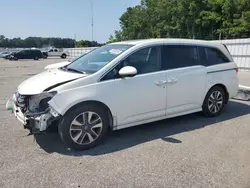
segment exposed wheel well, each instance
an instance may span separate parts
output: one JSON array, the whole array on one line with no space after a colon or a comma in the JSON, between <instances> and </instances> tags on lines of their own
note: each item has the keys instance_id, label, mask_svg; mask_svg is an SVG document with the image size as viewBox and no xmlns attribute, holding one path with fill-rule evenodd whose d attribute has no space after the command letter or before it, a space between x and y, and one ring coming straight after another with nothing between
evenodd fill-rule
<instances>
[{"instance_id":1,"label":"exposed wheel well","mask_svg":"<svg viewBox=\"0 0 250 188\"><path fill-rule=\"evenodd\" d=\"M229 94L227 89L225 85L221 84L217 84L213 86L208 90L211 90L212 88L217 86L222 88L225 92L225 104L227 104L229 100Z\"/></svg>"},{"instance_id":2,"label":"exposed wheel well","mask_svg":"<svg viewBox=\"0 0 250 188\"><path fill-rule=\"evenodd\" d=\"M99 106L104 109L107 110L109 118L110 123L109 126L112 131L113 125L113 117L111 112L108 106L105 104L99 101L96 101L92 100L90 101L85 101L77 104L73 106L69 109L67 110L65 114L66 114L70 111L83 105L90 104Z\"/></svg>"}]
</instances>

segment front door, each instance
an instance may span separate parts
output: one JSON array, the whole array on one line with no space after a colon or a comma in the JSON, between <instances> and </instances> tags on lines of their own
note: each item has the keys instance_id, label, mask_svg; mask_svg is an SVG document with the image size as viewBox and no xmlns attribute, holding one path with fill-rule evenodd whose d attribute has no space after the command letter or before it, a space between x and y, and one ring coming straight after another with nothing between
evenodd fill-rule
<instances>
[{"instance_id":1,"label":"front door","mask_svg":"<svg viewBox=\"0 0 250 188\"><path fill-rule=\"evenodd\" d=\"M51 48L48 52L48 56L54 56L54 50L52 49Z\"/></svg>"},{"instance_id":2,"label":"front door","mask_svg":"<svg viewBox=\"0 0 250 188\"><path fill-rule=\"evenodd\" d=\"M163 65L167 71L166 70L167 82L167 109L166 111L167 115L189 111L194 110L201 108L203 102L206 83L206 71L205 67L200 64L197 47L196 46L180 45L167 45L162 48L162 57Z\"/></svg>"},{"instance_id":3,"label":"front door","mask_svg":"<svg viewBox=\"0 0 250 188\"><path fill-rule=\"evenodd\" d=\"M161 70L160 59L160 47L149 47L140 50L131 55L124 60L104 77L103 81L107 83L112 90L110 93L110 97L112 97L112 106L115 107L118 127L121 126L139 122L145 120L151 120L149 119L165 116L166 112L166 72ZM117 78L113 80L115 74L116 76L118 72L123 66L134 66L137 70L137 75L133 77L129 78ZM106 83L103 83L104 88Z\"/></svg>"}]
</instances>

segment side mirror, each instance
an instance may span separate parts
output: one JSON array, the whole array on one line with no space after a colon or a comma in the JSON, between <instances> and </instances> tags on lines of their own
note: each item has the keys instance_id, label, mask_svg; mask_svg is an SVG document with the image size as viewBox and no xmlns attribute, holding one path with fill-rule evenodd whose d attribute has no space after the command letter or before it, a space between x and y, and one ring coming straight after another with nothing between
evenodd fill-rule
<instances>
[{"instance_id":1,"label":"side mirror","mask_svg":"<svg viewBox=\"0 0 250 188\"><path fill-rule=\"evenodd\" d=\"M137 72L136 68L135 68L131 66L126 66L122 68L121 68L119 72L119 74L122 78L125 77L134 77L137 73Z\"/></svg>"}]
</instances>

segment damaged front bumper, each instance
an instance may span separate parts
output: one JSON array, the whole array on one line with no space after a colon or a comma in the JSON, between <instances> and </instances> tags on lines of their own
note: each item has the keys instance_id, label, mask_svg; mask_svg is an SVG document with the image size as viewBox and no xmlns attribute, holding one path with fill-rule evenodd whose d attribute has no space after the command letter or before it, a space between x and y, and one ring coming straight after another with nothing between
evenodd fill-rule
<instances>
[{"instance_id":1,"label":"damaged front bumper","mask_svg":"<svg viewBox=\"0 0 250 188\"><path fill-rule=\"evenodd\" d=\"M24 125L24 128L30 129L31 133L39 133L45 131L52 123L60 118L59 114L58 114L50 107L46 110L42 112L36 113L23 113L20 107L18 107L14 99L11 99L7 101L6 105L6 109L12 111L17 119Z\"/></svg>"}]
</instances>

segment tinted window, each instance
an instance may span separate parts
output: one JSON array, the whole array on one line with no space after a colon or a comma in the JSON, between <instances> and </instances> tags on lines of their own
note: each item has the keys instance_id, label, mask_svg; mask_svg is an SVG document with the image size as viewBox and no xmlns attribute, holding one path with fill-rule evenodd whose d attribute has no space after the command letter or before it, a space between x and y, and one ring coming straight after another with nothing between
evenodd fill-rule
<instances>
[{"instance_id":1,"label":"tinted window","mask_svg":"<svg viewBox=\"0 0 250 188\"><path fill-rule=\"evenodd\" d=\"M56 49L54 49L54 52L58 52L58 50Z\"/></svg>"},{"instance_id":2,"label":"tinted window","mask_svg":"<svg viewBox=\"0 0 250 188\"><path fill-rule=\"evenodd\" d=\"M27 55L27 53L28 55L27 50L23 50L17 53L20 55Z\"/></svg>"},{"instance_id":3,"label":"tinted window","mask_svg":"<svg viewBox=\"0 0 250 188\"><path fill-rule=\"evenodd\" d=\"M202 65L207 66L208 66L224 63L229 62L229 59L220 51L218 49L205 47L199 47L199 52Z\"/></svg>"},{"instance_id":4,"label":"tinted window","mask_svg":"<svg viewBox=\"0 0 250 188\"><path fill-rule=\"evenodd\" d=\"M42 54L41 53L39 50L35 50L34 49L33 54L38 55Z\"/></svg>"},{"instance_id":5,"label":"tinted window","mask_svg":"<svg viewBox=\"0 0 250 188\"><path fill-rule=\"evenodd\" d=\"M160 47L150 47L138 51L134 53L125 59L120 63L106 75L102 78L102 82L104 80L108 80L112 79L119 78L119 77L118 73L121 68L125 66L132 66L136 68L137 70L137 75L139 74L143 74L153 72L160 71L161 69L159 58L160 51Z\"/></svg>"},{"instance_id":6,"label":"tinted window","mask_svg":"<svg viewBox=\"0 0 250 188\"><path fill-rule=\"evenodd\" d=\"M162 47L162 60L163 68L166 69L171 69L184 67L193 66L199 65L198 53L197 48L196 46L176 45L167 45Z\"/></svg>"},{"instance_id":7,"label":"tinted window","mask_svg":"<svg viewBox=\"0 0 250 188\"><path fill-rule=\"evenodd\" d=\"M30 55L35 56L37 55L37 51L36 50L32 50L31 52L30 50Z\"/></svg>"},{"instance_id":8,"label":"tinted window","mask_svg":"<svg viewBox=\"0 0 250 188\"><path fill-rule=\"evenodd\" d=\"M158 71L160 70L159 55L159 47L150 47L138 51L134 53L128 57L124 60L123 61L123 66L132 66L136 68L137 70L137 74L143 74Z\"/></svg>"}]
</instances>

